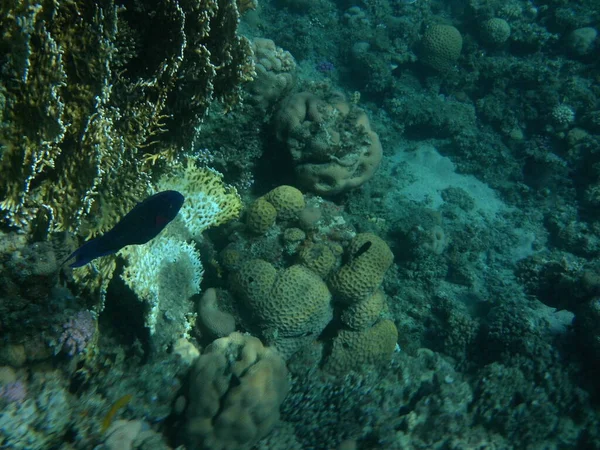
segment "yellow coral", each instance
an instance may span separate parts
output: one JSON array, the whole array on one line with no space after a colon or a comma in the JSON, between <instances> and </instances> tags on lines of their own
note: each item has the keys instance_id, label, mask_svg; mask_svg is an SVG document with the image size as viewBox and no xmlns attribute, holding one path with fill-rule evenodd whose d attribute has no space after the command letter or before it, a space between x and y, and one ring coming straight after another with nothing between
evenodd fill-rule
<instances>
[{"instance_id":1,"label":"yellow coral","mask_svg":"<svg viewBox=\"0 0 600 450\"><path fill-rule=\"evenodd\" d=\"M246 300L250 304L260 302L262 298L270 295L270 291L275 280L277 273L276 269L269 263L261 259L253 259L244 263L238 272L235 273L231 279L232 288Z\"/></svg>"},{"instance_id":2,"label":"yellow coral","mask_svg":"<svg viewBox=\"0 0 600 450\"><path fill-rule=\"evenodd\" d=\"M443 72L451 69L460 56L462 48L462 37L459 31L454 27L450 25L445 25L437 24L429 27L425 32L421 41L421 45L420 60L434 69Z\"/></svg>"},{"instance_id":3,"label":"yellow coral","mask_svg":"<svg viewBox=\"0 0 600 450\"><path fill-rule=\"evenodd\" d=\"M358 302L370 295L379 287L387 270L393 262L393 254L385 242L376 235L369 233L362 233L355 236L347 250L348 260L331 278L330 285L338 300L348 303Z\"/></svg>"},{"instance_id":4,"label":"yellow coral","mask_svg":"<svg viewBox=\"0 0 600 450\"><path fill-rule=\"evenodd\" d=\"M225 185L223 181L223 175L213 169L197 167L192 159L188 159L185 168L175 164L167 175L163 175L156 185L159 191L171 189L181 192L185 196L185 201L179 213L180 216L192 237L198 237L206 228L218 226L239 216L242 206L241 199L235 187Z\"/></svg>"},{"instance_id":5,"label":"yellow coral","mask_svg":"<svg viewBox=\"0 0 600 450\"><path fill-rule=\"evenodd\" d=\"M251 231L258 234L264 234L275 222L277 216L277 212L274 206L268 201L262 197L256 200L251 204L246 213L246 224Z\"/></svg>"},{"instance_id":6,"label":"yellow coral","mask_svg":"<svg viewBox=\"0 0 600 450\"><path fill-rule=\"evenodd\" d=\"M306 207L304 197L301 191L294 187L286 185L280 185L269 192L263 197L274 206L277 211L277 218L280 220L289 220L297 217L300 211L301 211Z\"/></svg>"},{"instance_id":7,"label":"yellow coral","mask_svg":"<svg viewBox=\"0 0 600 450\"><path fill-rule=\"evenodd\" d=\"M390 361L391 355L395 349L398 337L397 329L392 321L384 319L379 321L372 327L359 331L342 330L333 340L331 351L323 367L326 371L335 375L343 375L352 370L360 370L362 365L382 365Z\"/></svg>"}]
</instances>

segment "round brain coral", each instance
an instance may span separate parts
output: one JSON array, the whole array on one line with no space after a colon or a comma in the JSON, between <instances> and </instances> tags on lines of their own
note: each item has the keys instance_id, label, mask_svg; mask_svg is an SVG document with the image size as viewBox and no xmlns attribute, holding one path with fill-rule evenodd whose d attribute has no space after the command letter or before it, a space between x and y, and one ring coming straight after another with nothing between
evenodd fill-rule
<instances>
[{"instance_id":1,"label":"round brain coral","mask_svg":"<svg viewBox=\"0 0 600 450\"><path fill-rule=\"evenodd\" d=\"M359 302L375 292L382 282L385 273L393 261L393 255L387 244L379 237L370 233L362 233L355 236L346 252L348 261L330 278L330 286L336 295L336 299L349 304Z\"/></svg>"},{"instance_id":2,"label":"round brain coral","mask_svg":"<svg viewBox=\"0 0 600 450\"><path fill-rule=\"evenodd\" d=\"M323 367L325 371L335 375L343 375L352 370L360 370L364 364L381 365L389 362L392 354L395 349L398 337L397 329L392 321L385 319L379 321L372 327L359 331L342 330L333 340L331 351Z\"/></svg>"},{"instance_id":3,"label":"round brain coral","mask_svg":"<svg viewBox=\"0 0 600 450\"><path fill-rule=\"evenodd\" d=\"M249 304L254 304L261 301L261 299L269 295L277 274L276 269L268 262L261 259L253 259L243 263L239 271L235 273L231 279L232 289L237 293Z\"/></svg>"},{"instance_id":4,"label":"round brain coral","mask_svg":"<svg viewBox=\"0 0 600 450\"><path fill-rule=\"evenodd\" d=\"M429 27L425 32L421 41L420 55L419 59L424 63L436 70L442 72L450 70L454 65L460 56L463 42L460 32L454 27L450 25L441 25L437 24Z\"/></svg>"},{"instance_id":5,"label":"round brain coral","mask_svg":"<svg viewBox=\"0 0 600 450\"><path fill-rule=\"evenodd\" d=\"M277 212L277 219L284 220L289 220L297 217L300 212L305 208L306 204L302 192L298 189L294 187L286 185L280 185L269 192L263 197L272 204Z\"/></svg>"},{"instance_id":6,"label":"round brain coral","mask_svg":"<svg viewBox=\"0 0 600 450\"><path fill-rule=\"evenodd\" d=\"M331 320L333 315L331 303L331 295L324 281L315 273L301 265L295 265L277 272L271 264L262 260L251 260L244 264L231 280L234 288L244 301L244 305L250 314L253 322L249 325L257 327L269 344L275 345L285 357L290 356L303 345L314 340Z\"/></svg>"},{"instance_id":7,"label":"round brain coral","mask_svg":"<svg viewBox=\"0 0 600 450\"><path fill-rule=\"evenodd\" d=\"M498 46L504 44L510 36L511 32L510 26L506 20L499 18L493 18L483 22L481 26L481 38L487 43L494 46Z\"/></svg>"},{"instance_id":8,"label":"round brain coral","mask_svg":"<svg viewBox=\"0 0 600 450\"><path fill-rule=\"evenodd\" d=\"M258 234L263 234L275 223L277 215L277 211L273 204L266 200L264 197L259 198L251 204L246 213L246 224L251 231Z\"/></svg>"},{"instance_id":9,"label":"round brain coral","mask_svg":"<svg viewBox=\"0 0 600 450\"><path fill-rule=\"evenodd\" d=\"M275 350L264 347L260 340L252 336L233 333L226 337L218 339L209 345L197 360L193 367L189 385L187 417L184 432L187 449L192 450L208 449L213 450L249 450L272 429L279 419L279 408L289 389L285 362Z\"/></svg>"}]
</instances>

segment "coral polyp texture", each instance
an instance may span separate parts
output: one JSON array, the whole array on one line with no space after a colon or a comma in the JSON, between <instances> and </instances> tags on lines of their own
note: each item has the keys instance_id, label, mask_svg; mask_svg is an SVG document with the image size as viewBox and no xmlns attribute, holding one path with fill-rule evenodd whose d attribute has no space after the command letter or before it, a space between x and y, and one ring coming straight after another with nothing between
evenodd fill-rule
<instances>
[{"instance_id":1,"label":"coral polyp texture","mask_svg":"<svg viewBox=\"0 0 600 450\"><path fill-rule=\"evenodd\" d=\"M282 185L275 188L253 202L246 211L246 222L249 229L256 234L264 234L277 220L282 221L288 221L297 218L299 214L306 206L304 197L301 191L294 187L286 185Z\"/></svg>"},{"instance_id":2,"label":"coral polyp texture","mask_svg":"<svg viewBox=\"0 0 600 450\"><path fill-rule=\"evenodd\" d=\"M435 24L427 28L423 35L421 42L420 56L419 58L423 63L440 72L446 72L452 69L460 56L462 48L463 42L462 36L458 29L450 25Z\"/></svg>"},{"instance_id":3,"label":"coral polyp texture","mask_svg":"<svg viewBox=\"0 0 600 450\"><path fill-rule=\"evenodd\" d=\"M267 343L274 345L287 358L303 346L315 340L333 317L333 310L331 302L331 295L325 282L316 274L302 265L295 265L278 271L269 263L263 260L249 260L233 276L232 287L242 299L245 307L252 318L251 325L259 331Z\"/></svg>"},{"instance_id":4,"label":"coral polyp texture","mask_svg":"<svg viewBox=\"0 0 600 450\"><path fill-rule=\"evenodd\" d=\"M251 336L238 333L233 333L227 337L218 339L209 345L195 363L190 378L188 398L189 403L185 427L186 448L193 450L249 450L275 426L279 419L279 408L287 394L289 387L285 362L274 349L264 347L260 340Z\"/></svg>"},{"instance_id":5,"label":"coral polyp texture","mask_svg":"<svg viewBox=\"0 0 600 450\"><path fill-rule=\"evenodd\" d=\"M340 93L333 93L324 98L309 92L301 92L285 98L275 116L275 132L278 139L289 153L291 157L298 183L304 188L321 195L335 195L355 189L372 178L380 164L382 156L382 148L377 134L371 129L369 120L365 111L350 103Z\"/></svg>"},{"instance_id":6,"label":"coral polyp texture","mask_svg":"<svg viewBox=\"0 0 600 450\"><path fill-rule=\"evenodd\" d=\"M372 365L379 366L390 362L391 356L395 349L398 337L398 332L393 322L384 318L372 326L359 331L341 330L333 340L331 351L324 366L324 370L333 374L342 375L352 370L360 370L362 365Z\"/></svg>"},{"instance_id":7,"label":"coral polyp texture","mask_svg":"<svg viewBox=\"0 0 600 450\"><path fill-rule=\"evenodd\" d=\"M202 3L193 1L167 2L151 1L128 9L111 1L31 2L6 1L0 7L1 47L12 50L4 53L1 95L3 110L0 132L0 212L4 223L31 233L34 227L46 231L72 230L89 237L108 229L142 197L148 193L150 176L142 163L176 155L180 148L190 147L200 121L213 101L219 100L227 108L238 102L241 85L254 74L250 42L236 34L239 13L234 0L210 0ZM154 48L149 54L144 47Z\"/></svg>"},{"instance_id":8,"label":"coral polyp texture","mask_svg":"<svg viewBox=\"0 0 600 450\"><path fill-rule=\"evenodd\" d=\"M351 304L358 302L373 294L380 285L387 270L393 262L393 255L386 242L374 234L368 233L360 233L354 238L346 251L347 261L331 276L330 285L337 298L344 303Z\"/></svg>"}]
</instances>

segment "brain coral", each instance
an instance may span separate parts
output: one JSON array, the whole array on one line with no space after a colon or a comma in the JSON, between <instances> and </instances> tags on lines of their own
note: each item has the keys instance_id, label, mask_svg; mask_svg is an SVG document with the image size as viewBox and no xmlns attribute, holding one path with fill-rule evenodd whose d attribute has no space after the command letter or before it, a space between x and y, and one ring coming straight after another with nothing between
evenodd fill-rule
<instances>
[{"instance_id":1,"label":"brain coral","mask_svg":"<svg viewBox=\"0 0 600 450\"><path fill-rule=\"evenodd\" d=\"M327 277L334 267L337 261L336 255L327 244L321 242L317 243L312 243L312 242L300 249L299 256L298 254L300 263L313 271L324 279Z\"/></svg>"},{"instance_id":2,"label":"brain coral","mask_svg":"<svg viewBox=\"0 0 600 450\"><path fill-rule=\"evenodd\" d=\"M306 206L304 197L301 191L294 187L286 185L280 185L269 192L263 197L267 200L274 206L277 212L277 219L284 220L289 220L298 216L299 212L303 210Z\"/></svg>"},{"instance_id":3,"label":"brain coral","mask_svg":"<svg viewBox=\"0 0 600 450\"><path fill-rule=\"evenodd\" d=\"M462 48L462 37L459 31L454 26L437 24L429 27L422 36L419 60L436 70L443 72L450 70L454 65L460 56Z\"/></svg>"},{"instance_id":4,"label":"brain coral","mask_svg":"<svg viewBox=\"0 0 600 450\"><path fill-rule=\"evenodd\" d=\"M193 368L189 388L187 418L184 431L187 449L192 450L206 449L215 450L246 450L251 448L270 431L279 419L279 408L289 389L285 362L275 350L266 347L256 338L238 333L233 333L227 337L218 339L211 343L197 360Z\"/></svg>"},{"instance_id":5,"label":"brain coral","mask_svg":"<svg viewBox=\"0 0 600 450\"><path fill-rule=\"evenodd\" d=\"M369 364L377 365L389 362L392 354L395 349L398 337L397 329L392 321L384 319L379 321L372 327L359 331L342 330L334 339L332 345L331 352L327 358L323 368L328 372L337 375L342 375L351 370L359 370L362 365Z\"/></svg>"},{"instance_id":6,"label":"brain coral","mask_svg":"<svg viewBox=\"0 0 600 450\"><path fill-rule=\"evenodd\" d=\"M382 148L377 134L372 130L366 113L361 109L348 103L341 94L330 94L326 100L307 91L289 96L285 99L275 117L275 129L278 140L282 142L291 155L298 182L310 190L320 195L334 195L356 188L370 179L378 168L382 157Z\"/></svg>"},{"instance_id":7,"label":"brain coral","mask_svg":"<svg viewBox=\"0 0 600 450\"><path fill-rule=\"evenodd\" d=\"M301 265L295 265L277 272L271 264L265 261L256 259L246 262L232 278L232 287L242 298L253 320L252 325L258 328L267 341L275 346L287 357L303 345L315 339L330 321L332 317L331 295L326 285L318 275Z\"/></svg>"},{"instance_id":8,"label":"brain coral","mask_svg":"<svg viewBox=\"0 0 600 450\"><path fill-rule=\"evenodd\" d=\"M495 46L500 45L506 42L510 36L511 32L510 26L506 20L499 18L491 18L491 19L484 21L481 26L481 38L487 43Z\"/></svg>"},{"instance_id":9,"label":"brain coral","mask_svg":"<svg viewBox=\"0 0 600 450\"><path fill-rule=\"evenodd\" d=\"M251 204L246 213L246 224L251 231L258 234L263 234L275 223L277 212L274 206L268 201L264 197L259 198Z\"/></svg>"},{"instance_id":10,"label":"brain coral","mask_svg":"<svg viewBox=\"0 0 600 450\"><path fill-rule=\"evenodd\" d=\"M393 254L385 242L376 235L369 233L362 233L355 236L346 252L348 260L330 279L330 286L336 295L336 299L349 304L359 302L375 292L382 282L385 273L393 261Z\"/></svg>"},{"instance_id":11,"label":"brain coral","mask_svg":"<svg viewBox=\"0 0 600 450\"><path fill-rule=\"evenodd\" d=\"M361 330L371 327L379 318L386 305L384 292L380 289L377 289L373 294L362 300L349 306L342 311L341 318L343 324L355 330Z\"/></svg>"}]
</instances>

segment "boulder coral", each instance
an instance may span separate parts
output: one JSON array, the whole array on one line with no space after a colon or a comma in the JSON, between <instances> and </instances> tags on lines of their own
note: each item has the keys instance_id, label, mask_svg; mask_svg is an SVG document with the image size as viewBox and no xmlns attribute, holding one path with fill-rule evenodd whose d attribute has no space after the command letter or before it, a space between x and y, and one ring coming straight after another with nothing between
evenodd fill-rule
<instances>
[{"instance_id":1,"label":"boulder coral","mask_svg":"<svg viewBox=\"0 0 600 450\"><path fill-rule=\"evenodd\" d=\"M361 331L341 330L333 340L330 354L323 367L325 371L337 375L342 375L351 370L359 370L362 365L381 365L389 362L392 354L395 349L398 337L398 332L393 322L384 318L372 326Z\"/></svg>"},{"instance_id":2,"label":"boulder coral","mask_svg":"<svg viewBox=\"0 0 600 450\"><path fill-rule=\"evenodd\" d=\"M211 343L196 361L193 367L189 385L187 414L184 432L186 447L190 450L249 450L262 438L267 435L279 420L279 408L289 391L288 374L284 360L274 349L265 347L258 338L238 333L233 333L226 337L218 339Z\"/></svg>"},{"instance_id":3,"label":"boulder coral","mask_svg":"<svg viewBox=\"0 0 600 450\"><path fill-rule=\"evenodd\" d=\"M246 223L249 230L257 234L263 234L274 224L276 220L283 221L287 221L297 218L299 214L306 206L304 197L301 191L294 187L286 185L282 185L275 188L263 196L254 201L248 208L246 212Z\"/></svg>"},{"instance_id":4,"label":"boulder coral","mask_svg":"<svg viewBox=\"0 0 600 450\"><path fill-rule=\"evenodd\" d=\"M420 49L419 60L434 69L440 72L446 72L452 69L454 65L460 56L463 44L463 40L460 32L454 26L448 25L435 24L429 27L424 33L420 43Z\"/></svg>"},{"instance_id":5,"label":"boulder coral","mask_svg":"<svg viewBox=\"0 0 600 450\"><path fill-rule=\"evenodd\" d=\"M304 345L315 340L333 317L330 292L324 281L316 274L302 265L295 265L278 271L268 262L258 259L247 261L233 277L231 282L233 290L242 298L245 307L252 318L251 324L256 327L269 344L272 344L287 358Z\"/></svg>"},{"instance_id":6,"label":"boulder coral","mask_svg":"<svg viewBox=\"0 0 600 450\"><path fill-rule=\"evenodd\" d=\"M365 111L348 102L342 94L336 93L323 98L309 92L301 92L285 98L275 117L275 132L277 138L291 155L298 183L307 189L320 195L335 195L357 188L373 177L380 163L382 156L382 148L377 134L372 130Z\"/></svg>"}]
</instances>

